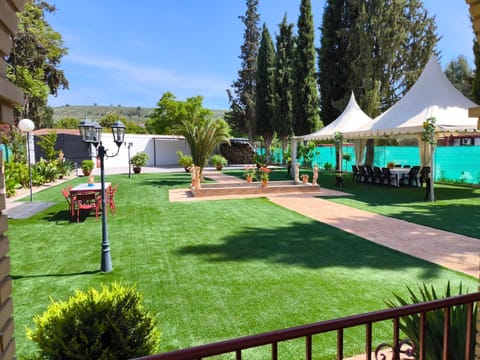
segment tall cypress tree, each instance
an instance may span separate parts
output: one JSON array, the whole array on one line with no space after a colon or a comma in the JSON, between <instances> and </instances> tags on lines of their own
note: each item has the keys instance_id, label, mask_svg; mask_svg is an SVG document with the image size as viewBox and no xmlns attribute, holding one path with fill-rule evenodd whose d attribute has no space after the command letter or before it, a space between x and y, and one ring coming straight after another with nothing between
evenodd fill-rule
<instances>
[{"instance_id":1,"label":"tall cypress tree","mask_svg":"<svg viewBox=\"0 0 480 360\"><path fill-rule=\"evenodd\" d=\"M352 89L348 88L347 81L349 69L349 62L347 56L347 50L349 43L345 41L354 19L350 13L349 1L345 0L328 0L324 10L321 29L322 35L318 52L319 75L318 80L320 89L321 117L324 124L327 125L336 119L340 114L346 102L344 101L350 94Z\"/></svg>"},{"instance_id":2,"label":"tall cypress tree","mask_svg":"<svg viewBox=\"0 0 480 360\"><path fill-rule=\"evenodd\" d=\"M294 58L295 44L295 40L293 34L294 23L287 24L287 15L285 15L282 22L279 26L279 33L276 38L276 53L275 76L276 103L275 120L275 130L278 136L282 141L282 150L286 151L289 136L293 135L293 96L292 92L293 86L292 70Z\"/></svg>"},{"instance_id":3,"label":"tall cypress tree","mask_svg":"<svg viewBox=\"0 0 480 360\"><path fill-rule=\"evenodd\" d=\"M297 135L302 135L310 133L320 127L319 100L318 91L316 81L314 34L313 18L310 0L301 0L300 13L297 26L298 32L296 47L296 52L294 70L294 133Z\"/></svg>"},{"instance_id":4,"label":"tall cypress tree","mask_svg":"<svg viewBox=\"0 0 480 360\"><path fill-rule=\"evenodd\" d=\"M475 68L474 71L474 76L472 84L472 93L473 101L478 104L480 104L480 47L479 43L475 40L474 41L473 49L474 57Z\"/></svg>"},{"instance_id":5,"label":"tall cypress tree","mask_svg":"<svg viewBox=\"0 0 480 360\"><path fill-rule=\"evenodd\" d=\"M262 135L264 139L266 149L269 149L273 137L274 129L275 105L275 89L274 85L275 67L275 52L272 39L265 23L262 30L262 36L258 55L256 83L256 112L257 134Z\"/></svg>"},{"instance_id":6,"label":"tall cypress tree","mask_svg":"<svg viewBox=\"0 0 480 360\"><path fill-rule=\"evenodd\" d=\"M241 48L241 54L239 57L241 60L241 68L238 72L238 79L232 83L234 95L229 88L227 92L230 104L230 110L225 117L232 127L238 132L243 133L247 133L249 138L252 139L256 130L255 107L256 72L258 51L260 35L260 30L258 26L259 19L259 15L257 11L259 0L246 0L247 9L245 15L239 17L245 25L244 42Z\"/></svg>"}]
</instances>

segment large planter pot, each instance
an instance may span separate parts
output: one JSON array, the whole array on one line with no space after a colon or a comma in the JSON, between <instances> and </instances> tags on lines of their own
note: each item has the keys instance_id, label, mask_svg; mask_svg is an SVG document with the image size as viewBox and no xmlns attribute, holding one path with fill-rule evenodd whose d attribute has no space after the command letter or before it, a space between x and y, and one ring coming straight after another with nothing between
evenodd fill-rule
<instances>
[{"instance_id":1,"label":"large planter pot","mask_svg":"<svg viewBox=\"0 0 480 360\"><path fill-rule=\"evenodd\" d=\"M141 167L133 167L133 169L134 173L139 174L141 171Z\"/></svg>"},{"instance_id":2,"label":"large planter pot","mask_svg":"<svg viewBox=\"0 0 480 360\"><path fill-rule=\"evenodd\" d=\"M253 177L251 176L247 176L246 179L247 183L252 183L253 179Z\"/></svg>"},{"instance_id":3,"label":"large planter pot","mask_svg":"<svg viewBox=\"0 0 480 360\"><path fill-rule=\"evenodd\" d=\"M303 175L302 178L302 182L305 184L307 184L309 179L309 176L307 175Z\"/></svg>"},{"instance_id":4,"label":"large planter pot","mask_svg":"<svg viewBox=\"0 0 480 360\"><path fill-rule=\"evenodd\" d=\"M262 182L262 187L267 187L268 183L268 180L263 179Z\"/></svg>"},{"instance_id":5,"label":"large planter pot","mask_svg":"<svg viewBox=\"0 0 480 360\"><path fill-rule=\"evenodd\" d=\"M92 171L93 170L87 169L82 169L83 175L86 176L90 176L90 175Z\"/></svg>"},{"instance_id":6,"label":"large planter pot","mask_svg":"<svg viewBox=\"0 0 480 360\"><path fill-rule=\"evenodd\" d=\"M216 169L217 171L221 171L223 167L222 165L216 165Z\"/></svg>"}]
</instances>

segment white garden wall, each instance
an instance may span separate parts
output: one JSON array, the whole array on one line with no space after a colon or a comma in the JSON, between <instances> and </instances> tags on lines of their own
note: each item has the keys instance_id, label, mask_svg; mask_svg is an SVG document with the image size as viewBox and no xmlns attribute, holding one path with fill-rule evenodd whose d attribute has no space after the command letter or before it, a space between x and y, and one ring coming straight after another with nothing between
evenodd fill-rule
<instances>
[{"instance_id":1,"label":"white garden wall","mask_svg":"<svg viewBox=\"0 0 480 360\"><path fill-rule=\"evenodd\" d=\"M144 151L148 154L149 158L147 166L173 166L178 165L178 157L176 153L179 150L186 154L190 154L190 150L184 138L179 136L157 135L142 135L126 134L124 143L120 148L118 155L115 157L105 159L105 168L124 166L128 166L128 144L131 143L130 152L130 157L139 152ZM114 154L117 150L117 145L114 143L112 134L104 133L102 136L102 142L109 155ZM93 160L96 156L95 150L92 145Z\"/></svg>"}]
</instances>

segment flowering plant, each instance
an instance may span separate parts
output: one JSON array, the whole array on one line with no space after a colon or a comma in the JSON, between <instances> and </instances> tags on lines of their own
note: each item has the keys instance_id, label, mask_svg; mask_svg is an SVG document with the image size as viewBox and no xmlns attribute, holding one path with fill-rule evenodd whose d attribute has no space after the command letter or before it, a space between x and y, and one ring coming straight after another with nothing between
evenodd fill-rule
<instances>
[{"instance_id":1,"label":"flowering plant","mask_svg":"<svg viewBox=\"0 0 480 360\"><path fill-rule=\"evenodd\" d=\"M434 117L430 117L423 122L423 127L422 140L431 144L435 144L435 126L436 118Z\"/></svg>"},{"instance_id":2,"label":"flowering plant","mask_svg":"<svg viewBox=\"0 0 480 360\"><path fill-rule=\"evenodd\" d=\"M261 167L260 170L260 176L261 180L268 180L269 178L269 174L271 171L272 170L266 167Z\"/></svg>"},{"instance_id":3,"label":"flowering plant","mask_svg":"<svg viewBox=\"0 0 480 360\"><path fill-rule=\"evenodd\" d=\"M255 177L256 169L256 167L254 166L246 166L244 170L244 175L246 178L251 177Z\"/></svg>"}]
</instances>

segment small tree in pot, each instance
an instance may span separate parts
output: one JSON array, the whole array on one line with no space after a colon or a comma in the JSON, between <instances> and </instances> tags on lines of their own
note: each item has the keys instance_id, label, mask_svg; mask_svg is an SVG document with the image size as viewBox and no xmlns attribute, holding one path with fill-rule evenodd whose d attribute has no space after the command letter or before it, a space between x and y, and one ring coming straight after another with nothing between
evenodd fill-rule
<instances>
[{"instance_id":1,"label":"small tree in pot","mask_svg":"<svg viewBox=\"0 0 480 360\"><path fill-rule=\"evenodd\" d=\"M89 159L85 159L87 160L83 160L81 164L81 168L84 176L89 176L91 173L94 167L94 163L93 160Z\"/></svg>"},{"instance_id":2,"label":"small tree in pot","mask_svg":"<svg viewBox=\"0 0 480 360\"><path fill-rule=\"evenodd\" d=\"M218 171L222 170L223 166L225 166L227 165L227 161L223 156L219 154L216 154L212 156L210 160L213 166L214 165Z\"/></svg>"},{"instance_id":3,"label":"small tree in pot","mask_svg":"<svg viewBox=\"0 0 480 360\"><path fill-rule=\"evenodd\" d=\"M138 173L137 174L141 172L141 167L146 165L149 158L149 156L143 151L135 154L131 159L131 164L133 165L133 169L134 173Z\"/></svg>"}]
</instances>

